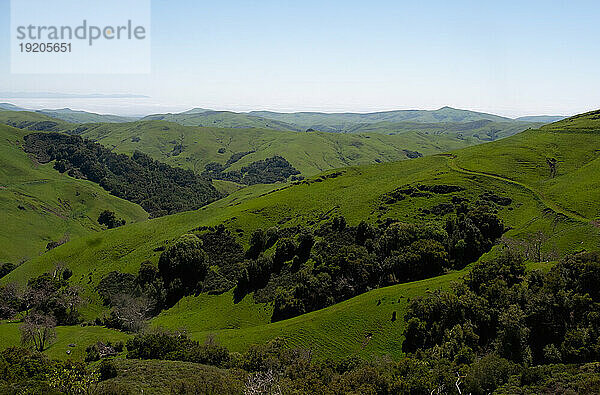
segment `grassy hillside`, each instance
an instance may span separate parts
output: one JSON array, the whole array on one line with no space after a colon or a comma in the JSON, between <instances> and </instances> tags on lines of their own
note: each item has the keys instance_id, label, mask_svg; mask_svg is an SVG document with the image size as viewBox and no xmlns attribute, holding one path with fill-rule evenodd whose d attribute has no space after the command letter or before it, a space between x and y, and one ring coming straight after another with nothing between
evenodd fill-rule
<instances>
[{"instance_id":1,"label":"grassy hillside","mask_svg":"<svg viewBox=\"0 0 600 395\"><path fill-rule=\"evenodd\" d=\"M247 240L251 231L258 227L318 224L332 215L344 215L351 225L363 219L373 223L390 218L418 222L434 219L432 215L421 211L449 201L449 196L435 194L429 197L412 197L389 204L384 203L382 196L401 186L420 183L454 185L466 188L456 195L473 200L487 192L511 198L514 204L499 208L499 214L510 229L505 236L522 239L541 231L547 235L543 250L556 249L563 254L584 249L597 249L600 242L600 229L594 221L598 217L600 202L591 196L598 191L597 148L600 144L600 134L594 132L600 123L594 113L576 120L571 120L487 144L455 151L448 155L437 155L413 160L341 169L294 185L287 185L270 192L260 191L261 186L241 190L196 212L181 213L76 239L19 267L0 282L22 282L52 268L55 262L63 261L74 271L73 280L84 288L90 304L84 311L88 320L104 312L94 288L103 275L113 270L134 273L146 258L156 263L162 247L198 226L224 223ZM202 339L213 332L220 342L234 350L243 350L250 344L281 336L288 339L291 345L312 348L319 356L364 355L388 353L399 357L404 322L402 316L408 299L442 286L461 276L461 271L432 279L374 290L334 306L278 323L267 323L272 306L253 303L251 294L236 305L230 293L187 297L153 320L153 324L173 328L188 328L193 338ZM550 152L559 160L556 175L551 178L546 160ZM398 311L398 320L391 322L392 311ZM585 128L583 133L578 132L578 124Z\"/></svg>"},{"instance_id":2,"label":"grassy hillside","mask_svg":"<svg viewBox=\"0 0 600 395\"><path fill-rule=\"evenodd\" d=\"M99 186L87 181L74 179L59 173L52 168L53 164L41 165L34 162L21 148L22 140L27 131L0 125L0 138L3 142L0 146L0 208L3 230L0 236L0 260L15 263L34 257L43 252L48 242L57 241L66 237L74 238L99 231L101 228L96 221L101 211L109 209L115 212L129 223L145 220L148 215L141 207L121 199L111 196Z\"/></svg>"},{"instance_id":3,"label":"grassy hillside","mask_svg":"<svg viewBox=\"0 0 600 395\"><path fill-rule=\"evenodd\" d=\"M404 323L402 319L392 320L393 311L400 317L404 316L410 298L421 295L430 290L447 287L467 272L457 272L426 280L383 288L374 290L327 308L290 319L273 323L268 322L269 316L261 312L272 309L270 305L250 304L245 300L238 304L234 304L230 293L220 296L214 308L203 296L194 298L190 297L183 300L175 307L154 319L151 324L176 331L185 321L185 327L193 338L202 339L209 335L215 335L217 339L233 351L243 352L253 343L264 343L276 337L284 338L290 347L313 350L318 357L342 358L354 355L365 357L388 354L395 358L403 355L401 348L403 337ZM251 317L254 322L239 319L246 316ZM208 318L218 315L220 320Z\"/></svg>"},{"instance_id":4,"label":"grassy hillside","mask_svg":"<svg viewBox=\"0 0 600 395\"><path fill-rule=\"evenodd\" d=\"M63 360L65 359L84 360L86 355L85 350L87 346L98 341L124 341L128 338L127 334L118 331L96 326L59 326L56 330L57 334L56 341L45 352L49 357ZM20 344L20 333L19 329L20 323L16 322L0 322L0 349L2 349ZM68 349L71 354L66 354Z\"/></svg>"},{"instance_id":5,"label":"grassy hillside","mask_svg":"<svg viewBox=\"0 0 600 395\"><path fill-rule=\"evenodd\" d=\"M575 217L583 217L591 220L600 218L600 203L597 198L600 185L600 151L598 142L600 137L600 117L597 111L545 126L538 130L527 131L512 138L497 142L493 156L483 147L473 147L462 151L455 161L458 166L465 169L496 175L528 185L542 197L554 202L564 209L565 214ZM554 175L550 163L555 162L555 171Z\"/></svg>"},{"instance_id":6,"label":"grassy hillside","mask_svg":"<svg viewBox=\"0 0 600 395\"><path fill-rule=\"evenodd\" d=\"M0 111L0 123L17 128L33 131L39 131L58 132L64 130L71 129L74 125L65 121L59 120L40 113L25 111Z\"/></svg>"},{"instance_id":7,"label":"grassy hillside","mask_svg":"<svg viewBox=\"0 0 600 395\"><path fill-rule=\"evenodd\" d=\"M197 393L226 394L236 394L241 392L244 385L245 376L239 372L227 370L201 364L173 361L150 360L146 361L127 359L116 359L115 363L118 373L118 377L101 382L97 389L101 393L110 393L114 391L121 393L142 394L146 393L159 395L163 394L167 395L177 393L178 385L184 382L201 383L202 390L196 389ZM114 390L116 385L119 390Z\"/></svg>"}]
</instances>

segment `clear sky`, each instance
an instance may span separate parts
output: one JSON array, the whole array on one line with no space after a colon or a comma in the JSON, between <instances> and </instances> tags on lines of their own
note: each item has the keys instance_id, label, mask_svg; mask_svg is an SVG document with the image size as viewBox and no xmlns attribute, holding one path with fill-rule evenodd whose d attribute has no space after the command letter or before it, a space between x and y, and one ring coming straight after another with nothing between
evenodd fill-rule
<instances>
[{"instance_id":1,"label":"clear sky","mask_svg":"<svg viewBox=\"0 0 600 395\"><path fill-rule=\"evenodd\" d=\"M328 111L372 111L409 108L434 109L445 105L512 116L539 114L572 114L600 107L600 1L461 1L376 1L311 1L262 0L258 1L230 1L152 0L152 73L147 75L11 75L9 57L9 0L0 1L0 92L121 93L150 95L149 103L175 109L194 107L237 110L264 109L287 111L313 110ZM86 103L70 101L57 103L86 108ZM113 104L110 112L119 113L118 104Z\"/></svg>"}]
</instances>

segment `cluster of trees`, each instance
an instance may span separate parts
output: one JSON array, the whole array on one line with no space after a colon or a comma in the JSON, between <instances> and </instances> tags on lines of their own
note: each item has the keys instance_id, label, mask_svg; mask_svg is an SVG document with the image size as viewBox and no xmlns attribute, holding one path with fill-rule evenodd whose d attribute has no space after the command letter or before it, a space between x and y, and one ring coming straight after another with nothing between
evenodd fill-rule
<instances>
[{"instance_id":1,"label":"cluster of trees","mask_svg":"<svg viewBox=\"0 0 600 395\"><path fill-rule=\"evenodd\" d=\"M147 155L136 151L132 157L116 154L101 145L77 136L72 136L56 133L36 133L25 136L25 150L35 155L42 164L55 160L55 169L61 172L66 172L72 177L88 179L98 184L114 195L138 204L154 217L190 210L194 210L222 197L207 178L198 176L191 171L172 167L152 159Z\"/></svg>"},{"instance_id":2,"label":"cluster of trees","mask_svg":"<svg viewBox=\"0 0 600 395\"><path fill-rule=\"evenodd\" d=\"M242 167L241 170L235 170L227 171L228 167L239 160L235 153L225 165L216 162L212 162L206 165L202 175L214 179L230 181L247 185L251 185L263 183L268 184L280 182L285 182L290 176L294 176L301 173L296 169L284 158L279 155L253 162L247 166ZM246 153L240 153L245 155Z\"/></svg>"},{"instance_id":3,"label":"cluster of trees","mask_svg":"<svg viewBox=\"0 0 600 395\"><path fill-rule=\"evenodd\" d=\"M597 361L600 357L600 291L597 286L600 276L600 255L596 253L582 253L568 257L555 265L547 272L536 270L526 271L522 255L507 248L501 256L493 260L476 264L468 276L449 291L436 291L423 298L412 300L406 317L407 325L403 350L421 358L450 366L458 372L473 370L473 366L486 361L490 366L486 368L487 382L480 392L488 393L507 383L514 388L518 386L508 381L512 372L526 370L530 376L525 378L530 385L543 383L554 369L541 366L560 363L575 364ZM598 390L598 377L594 389Z\"/></svg>"},{"instance_id":4,"label":"cluster of trees","mask_svg":"<svg viewBox=\"0 0 600 395\"><path fill-rule=\"evenodd\" d=\"M110 315L104 319L104 324L110 327L136 332L144 328L146 320L159 313L162 309L172 306L184 296L204 292L224 292L235 286L241 264L244 259L244 249L223 225L222 225L214 228L205 228L198 234L185 234L170 245L162 252L157 266L148 261L142 263L137 275L117 272L110 272L102 278L97 287L97 291L106 305L111 307Z\"/></svg>"},{"instance_id":5,"label":"cluster of trees","mask_svg":"<svg viewBox=\"0 0 600 395\"><path fill-rule=\"evenodd\" d=\"M80 322L80 316L77 309L81 302L79 287L69 285L68 280L73 273L67 268L57 266L53 272L43 274L37 277L30 279L25 290L21 291L15 284L9 284L0 288L0 319L11 319L20 312L25 312L20 329L23 344L32 345L37 351L43 351L52 341L55 337L55 325L73 325Z\"/></svg>"},{"instance_id":6,"label":"cluster of trees","mask_svg":"<svg viewBox=\"0 0 600 395\"><path fill-rule=\"evenodd\" d=\"M240 152L232 154L225 164L225 167L228 167L237 162L244 157L255 152L256 151L251 150L251 151Z\"/></svg>"},{"instance_id":7,"label":"cluster of trees","mask_svg":"<svg viewBox=\"0 0 600 395\"><path fill-rule=\"evenodd\" d=\"M99 216L98 223L107 227L107 229L111 229L119 227L125 225L126 221L120 218L117 218L115 213L110 210L104 210Z\"/></svg>"},{"instance_id":8,"label":"cluster of trees","mask_svg":"<svg viewBox=\"0 0 600 395\"><path fill-rule=\"evenodd\" d=\"M161 311L166 305L167 296L163 280L159 275L158 270L151 262L147 261L142 263L137 275L117 272L110 272L102 278L96 288L104 303L111 308L110 313L104 320L104 325L117 329L136 332L144 328L147 320Z\"/></svg>"},{"instance_id":9,"label":"cluster of trees","mask_svg":"<svg viewBox=\"0 0 600 395\"><path fill-rule=\"evenodd\" d=\"M344 217L336 217L314 229L300 227L257 229L251 235L248 249L244 250L233 235L223 226L196 229L193 233L183 235L163 250L155 267L149 262L143 263L137 276L115 272L110 273L101 280L97 290L106 304L112 307L111 315L104 322L109 326L134 331L142 330L144 321L164 308L172 306L184 296L203 292L220 293L235 287L234 296L238 301L248 293L255 292L255 299L261 302L274 302L273 321L289 318L332 305L374 288L436 276L448 270L461 268L474 261L491 247L504 231L504 226L491 206L477 204L470 207L463 203L458 205L456 215L449 216L444 224L432 223L419 225L390 221L378 227L362 222L356 226L348 226Z\"/></svg>"},{"instance_id":10,"label":"cluster of trees","mask_svg":"<svg viewBox=\"0 0 600 395\"><path fill-rule=\"evenodd\" d=\"M270 242L274 237L260 230L255 231L251 238L246 260L240 271L236 291L238 297L255 290L255 298L263 302L274 301L273 321L289 318L337 303L374 288L436 276L447 270L461 268L474 261L491 247L504 231L504 225L489 205L477 205L470 207L461 203L457 208L457 214L449 217L445 224L433 223L418 225L391 221L376 228L365 222L353 227L347 225L343 217L335 218L316 229L313 234L306 229L300 229L288 236L276 237L276 243ZM263 254L271 243L275 244L270 255Z\"/></svg>"},{"instance_id":11,"label":"cluster of trees","mask_svg":"<svg viewBox=\"0 0 600 395\"><path fill-rule=\"evenodd\" d=\"M66 234L58 240L56 241L50 241L46 246L46 251L49 251L62 245L66 243L70 240L70 238L68 234Z\"/></svg>"},{"instance_id":12,"label":"cluster of trees","mask_svg":"<svg viewBox=\"0 0 600 395\"><path fill-rule=\"evenodd\" d=\"M181 333L155 332L157 333L140 334L127 341L128 358L141 359L150 359L175 360L205 364L221 367L228 367L231 360L230 354L227 348L217 344L211 336L202 345L200 342L189 339L185 333Z\"/></svg>"}]
</instances>

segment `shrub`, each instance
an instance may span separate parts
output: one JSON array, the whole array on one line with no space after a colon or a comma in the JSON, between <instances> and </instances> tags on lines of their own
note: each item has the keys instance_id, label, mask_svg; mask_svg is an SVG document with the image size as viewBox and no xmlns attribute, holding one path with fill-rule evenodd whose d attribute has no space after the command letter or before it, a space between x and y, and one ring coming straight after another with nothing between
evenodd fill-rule
<instances>
[{"instance_id":1,"label":"shrub","mask_svg":"<svg viewBox=\"0 0 600 395\"><path fill-rule=\"evenodd\" d=\"M117 377L118 373L115 365L113 361L111 360L103 360L98 366L98 372L100 375L100 380L103 381L113 378Z\"/></svg>"}]
</instances>

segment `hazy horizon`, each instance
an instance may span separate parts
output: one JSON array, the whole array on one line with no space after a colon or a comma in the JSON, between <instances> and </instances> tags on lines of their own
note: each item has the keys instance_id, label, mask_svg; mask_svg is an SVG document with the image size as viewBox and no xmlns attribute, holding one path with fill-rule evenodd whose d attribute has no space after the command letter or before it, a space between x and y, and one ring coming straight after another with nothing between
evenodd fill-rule
<instances>
[{"instance_id":1,"label":"hazy horizon","mask_svg":"<svg viewBox=\"0 0 600 395\"><path fill-rule=\"evenodd\" d=\"M218 111L228 111L242 113L257 111L270 111L282 113L312 112L327 113L368 113L409 110L426 110L431 111L446 107L450 107L456 109L487 113L514 119L526 116L570 116L576 114L556 113L529 113L522 115L514 115L491 111L482 111L449 105L433 108L419 108L413 107L344 111L325 111L317 109L282 110L270 108L253 108L246 106L240 106L236 108L215 108L204 105L171 105L152 102L153 98L107 98L89 99L49 98L45 99L33 98L0 98L0 103L6 103L32 110L54 110L69 109L75 111L83 111L101 114L125 116L143 116L162 113L180 113L196 108Z\"/></svg>"}]
</instances>

